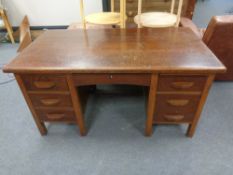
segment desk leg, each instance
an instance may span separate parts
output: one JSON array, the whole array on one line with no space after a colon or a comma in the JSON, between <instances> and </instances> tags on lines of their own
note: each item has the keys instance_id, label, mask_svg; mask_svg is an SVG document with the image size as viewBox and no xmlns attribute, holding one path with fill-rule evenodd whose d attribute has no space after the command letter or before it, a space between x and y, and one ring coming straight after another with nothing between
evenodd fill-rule
<instances>
[{"instance_id":1,"label":"desk leg","mask_svg":"<svg viewBox=\"0 0 233 175\"><path fill-rule=\"evenodd\" d=\"M156 95L158 79L158 75L154 74L151 76L151 80L149 93L148 102L147 113L147 117L145 131L145 135L147 136L151 136L152 134L152 130L153 122L155 107L156 99Z\"/></svg>"},{"instance_id":2,"label":"desk leg","mask_svg":"<svg viewBox=\"0 0 233 175\"><path fill-rule=\"evenodd\" d=\"M84 122L83 112L82 109L79 95L74 84L72 77L72 75L67 75L67 80L70 91L74 109L76 115L77 121L78 127L79 125L80 134L81 136L85 136L86 134L86 130Z\"/></svg>"},{"instance_id":3,"label":"desk leg","mask_svg":"<svg viewBox=\"0 0 233 175\"><path fill-rule=\"evenodd\" d=\"M207 80L204 90L203 90L201 98L199 104L198 108L193 121L192 124L190 124L188 128L186 136L187 135L189 137L193 137L194 133L195 133L196 127L198 122L203 108L207 98L208 94L209 91L213 81L215 77L215 75L210 75Z\"/></svg>"},{"instance_id":4,"label":"desk leg","mask_svg":"<svg viewBox=\"0 0 233 175\"><path fill-rule=\"evenodd\" d=\"M29 97L29 96L22 80L20 76L21 75L17 75L15 74L16 79L20 88L27 103L31 112L35 122L40 132L40 133L42 136L47 134L47 130L45 126L44 121L43 123L37 115L33 107L33 105L30 98Z\"/></svg>"}]
</instances>

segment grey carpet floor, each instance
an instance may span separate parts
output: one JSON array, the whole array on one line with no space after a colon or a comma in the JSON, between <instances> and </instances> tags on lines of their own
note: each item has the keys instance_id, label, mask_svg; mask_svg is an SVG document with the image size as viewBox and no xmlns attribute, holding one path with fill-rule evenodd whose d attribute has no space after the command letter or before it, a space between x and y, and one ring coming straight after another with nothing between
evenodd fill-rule
<instances>
[{"instance_id":1,"label":"grey carpet floor","mask_svg":"<svg viewBox=\"0 0 233 175\"><path fill-rule=\"evenodd\" d=\"M42 174L71 175L77 174L84 175L148 175L152 174L175 175L233 175L233 83L214 83L195 135L192 139L185 137L186 126L181 125L175 126L155 126L153 136L149 138L143 136L144 123L145 119L144 99L141 88L119 87L98 87L97 93L91 96L88 102L88 107L85 115L88 124L89 132L86 137L79 137L77 126L62 124L48 124L48 135L44 137L40 136L19 89L15 81L0 86L0 175L38 175ZM10 61L16 54L17 45L4 44L0 44L0 65L4 64ZM4 74L0 71L0 83L11 79L12 75Z\"/></svg>"}]
</instances>

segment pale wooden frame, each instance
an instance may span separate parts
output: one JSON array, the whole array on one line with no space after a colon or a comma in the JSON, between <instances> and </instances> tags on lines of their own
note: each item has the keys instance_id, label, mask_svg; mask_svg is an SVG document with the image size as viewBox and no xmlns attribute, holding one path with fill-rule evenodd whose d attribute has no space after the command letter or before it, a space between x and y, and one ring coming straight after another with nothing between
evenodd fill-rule
<instances>
[{"instance_id":1,"label":"pale wooden frame","mask_svg":"<svg viewBox=\"0 0 233 175\"><path fill-rule=\"evenodd\" d=\"M179 0L179 3L177 12L176 16L177 14L177 20L175 26L178 27L180 22L181 12L182 12L183 0ZM140 17L142 13L142 0L138 0L138 16L139 20L138 24L138 28L141 28L142 26L140 23L141 19L140 21ZM171 0L171 4L170 13L173 14L174 14L175 4L176 0Z\"/></svg>"},{"instance_id":2,"label":"pale wooden frame","mask_svg":"<svg viewBox=\"0 0 233 175\"><path fill-rule=\"evenodd\" d=\"M125 28L125 24L126 16L125 18L126 10L126 0L120 0L120 26L121 28ZM84 4L83 0L80 0L80 12L82 23L84 29L86 29L86 23L84 9ZM114 12L114 0L111 0L111 12Z\"/></svg>"}]
</instances>

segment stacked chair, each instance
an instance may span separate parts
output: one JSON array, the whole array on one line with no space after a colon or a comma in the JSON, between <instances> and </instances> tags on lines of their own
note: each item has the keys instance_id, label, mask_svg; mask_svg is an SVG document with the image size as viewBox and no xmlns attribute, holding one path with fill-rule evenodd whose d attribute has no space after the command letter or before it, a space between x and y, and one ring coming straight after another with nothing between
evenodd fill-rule
<instances>
[{"instance_id":1,"label":"stacked chair","mask_svg":"<svg viewBox=\"0 0 233 175\"><path fill-rule=\"evenodd\" d=\"M178 9L176 13L175 14L175 10L176 0L171 0L171 3L170 12L148 12L142 13L142 8L143 4L142 0L138 0L138 13L135 17L134 20L136 24L137 24L139 28L144 27L160 28L167 27L171 27L175 26L178 27L179 25L181 14L182 10L183 0L177 0L179 1L178 5Z\"/></svg>"},{"instance_id":2,"label":"stacked chair","mask_svg":"<svg viewBox=\"0 0 233 175\"><path fill-rule=\"evenodd\" d=\"M122 28L125 28L126 15L126 4L125 0L120 0L120 12L115 12L114 9L114 0L111 0L111 12L102 12L90 14L86 16L85 17L84 8L84 1L91 3L91 0L80 0L80 10L82 21L83 28L86 29L86 25L87 23L97 25L119 25L121 29Z\"/></svg>"}]
</instances>

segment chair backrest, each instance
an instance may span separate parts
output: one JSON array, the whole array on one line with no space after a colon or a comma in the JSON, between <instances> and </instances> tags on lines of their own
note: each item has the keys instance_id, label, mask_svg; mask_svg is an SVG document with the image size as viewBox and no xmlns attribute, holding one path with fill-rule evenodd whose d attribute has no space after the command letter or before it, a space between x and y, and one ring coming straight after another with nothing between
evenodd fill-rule
<instances>
[{"instance_id":1,"label":"chair backrest","mask_svg":"<svg viewBox=\"0 0 233 175\"><path fill-rule=\"evenodd\" d=\"M216 78L218 80L233 80L233 15L227 15L225 16L217 16L212 18L205 32L203 37L203 41L221 61L227 68L227 72L224 74L217 75Z\"/></svg>"},{"instance_id":2,"label":"chair backrest","mask_svg":"<svg viewBox=\"0 0 233 175\"><path fill-rule=\"evenodd\" d=\"M120 9L121 21L121 25L124 25L125 22L122 21L125 21L125 15L123 14L127 13L125 11L126 7L125 6L125 1L127 0L120 0ZM80 12L81 18L83 25L84 28L86 28L85 19L84 4L84 0L80 0ZM111 5L111 12L114 12L115 10L114 3L115 5L114 0L112 0L110 1Z\"/></svg>"},{"instance_id":3,"label":"chair backrest","mask_svg":"<svg viewBox=\"0 0 233 175\"><path fill-rule=\"evenodd\" d=\"M17 51L17 52L21 52L23 50L29 45L30 45L32 41L30 29L30 24L27 16L25 16L20 25L19 30L19 40L20 42L19 47Z\"/></svg>"},{"instance_id":4,"label":"chair backrest","mask_svg":"<svg viewBox=\"0 0 233 175\"><path fill-rule=\"evenodd\" d=\"M176 26L178 27L180 20L182 9L183 4L183 0L178 0L179 1L178 6L177 15L176 13L177 17ZM170 13L174 14L175 12L175 5L177 0L172 0L171 1ZM138 0L138 15L141 15L142 11L142 1L144 0Z\"/></svg>"}]
</instances>

